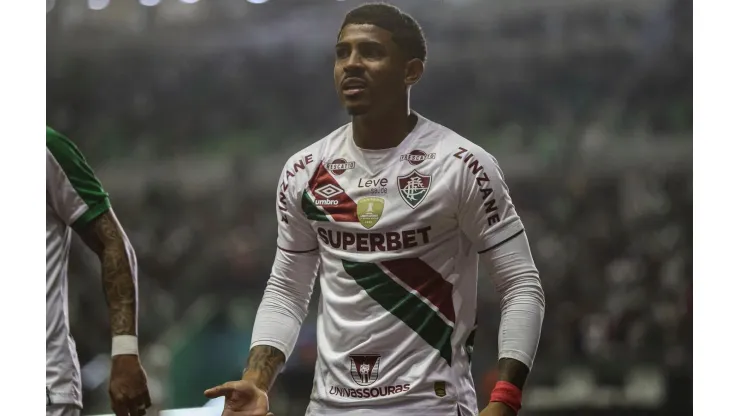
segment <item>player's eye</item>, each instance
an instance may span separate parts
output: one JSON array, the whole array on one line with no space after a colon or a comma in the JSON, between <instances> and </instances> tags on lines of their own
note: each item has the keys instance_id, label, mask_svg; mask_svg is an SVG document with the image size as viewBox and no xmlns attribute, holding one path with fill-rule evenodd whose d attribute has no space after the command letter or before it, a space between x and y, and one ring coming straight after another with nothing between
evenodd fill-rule
<instances>
[{"instance_id":1,"label":"player's eye","mask_svg":"<svg viewBox=\"0 0 740 416\"><path fill-rule=\"evenodd\" d=\"M371 59L377 59L381 58L385 56L385 52L382 46L374 44L363 44L360 49L362 56Z\"/></svg>"},{"instance_id":2,"label":"player's eye","mask_svg":"<svg viewBox=\"0 0 740 416\"><path fill-rule=\"evenodd\" d=\"M350 49L346 47L337 47L335 50L335 58L338 59L345 59L349 56L350 52Z\"/></svg>"}]
</instances>

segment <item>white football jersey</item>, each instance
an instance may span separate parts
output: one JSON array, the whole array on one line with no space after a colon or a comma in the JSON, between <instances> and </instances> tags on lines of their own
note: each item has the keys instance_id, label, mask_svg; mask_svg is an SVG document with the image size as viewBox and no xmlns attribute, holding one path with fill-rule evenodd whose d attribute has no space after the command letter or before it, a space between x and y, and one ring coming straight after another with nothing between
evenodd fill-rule
<instances>
[{"instance_id":1,"label":"white football jersey","mask_svg":"<svg viewBox=\"0 0 740 416\"><path fill-rule=\"evenodd\" d=\"M358 149L352 138L351 123L294 155L286 164L277 195L278 247L286 252L306 252L318 249L321 296L318 319L318 358L315 369L314 388L307 414L381 414L478 415L470 364L476 321L478 253L493 248L524 231L513 205L496 160L484 150L450 130L417 114L418 121L412 132L396 148L380 150Z\"/></svg>"},{"instance_id":2,"label":"white football jersey","mask_svg":"<svg viewBox=\"0 0 740 416\"><path fill-rule=\"evenodd\" d=\"M46 247L47 275L46 294L47 314L46 343L46 394L47 404L70 404L82 407L82 398L80 370L75 343L70 333L68 314L68 278L67 274L72 228L86 224L108 210L110 206L108 197L98 180L75 145L62 135L47 127L46 142Z\"/></svg>"}]
</instances>

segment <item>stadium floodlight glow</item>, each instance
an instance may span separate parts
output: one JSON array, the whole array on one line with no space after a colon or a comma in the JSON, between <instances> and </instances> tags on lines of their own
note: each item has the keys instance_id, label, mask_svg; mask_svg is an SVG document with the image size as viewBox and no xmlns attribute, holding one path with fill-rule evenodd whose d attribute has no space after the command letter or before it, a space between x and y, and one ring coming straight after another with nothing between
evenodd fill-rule
<instances>
[{"instance_id":1,"label":"stadium floodlight glow","mask_svg":"<svg viewBox=\"0 0 740 416\"><path fill-rule=\"evenodd\" d=\"M198 0L179 0L183 3L190 4L194 4L198 2Z\"/></svg>"},{"instance_id":2,"label":"stadium floodlight glow","mask_svg":"<svg viewBox=\"0 0 740 416\"><path fill-rule=\"evenodd\" d=\"M88 0L88 5L89 9L99 11L97 10L102 10L106 8L109 4L111 0Z\"/></svg>"},{"instance_id":3,"label":"stadium floodlight glow","mask_svg":"<svg viewBox=\"0 0 740 416\"><path fill-rule=\"evenodd\" d=\"M152 7L157 5L162 1L160 0L139 0L140 4L143 6Z\"/></svg>"},{"instance_id":4,"label":"stadium floodlight glow","mask_svg":"<svg viewBox=\"0 0 740 416\"><path fill-rule=\"evenodd\" d=\"M246 0L250 3L257 4L262 4L267 2L269 0Z\"/></svg>"}]
</instances>

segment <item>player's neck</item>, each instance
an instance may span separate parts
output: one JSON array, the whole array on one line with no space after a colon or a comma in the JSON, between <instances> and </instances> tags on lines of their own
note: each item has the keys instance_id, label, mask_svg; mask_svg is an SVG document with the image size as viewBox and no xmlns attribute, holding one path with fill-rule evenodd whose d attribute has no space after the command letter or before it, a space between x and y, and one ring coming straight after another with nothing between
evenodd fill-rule
<instances>
[{"instance_id":1,"label":"player's neck","mask_svg":"<svg viewBox=\"0 0 740 416\"><path fill-rule=\"evenodd\" d=\"M353 117L352 122L353 139L358 148L375 150L380 149L387 149L397 147L406 137L411 131L417 122L416 117L412 115L409 107L396 109L379 114L366 114Z\"/></svg>"}]
</instances>

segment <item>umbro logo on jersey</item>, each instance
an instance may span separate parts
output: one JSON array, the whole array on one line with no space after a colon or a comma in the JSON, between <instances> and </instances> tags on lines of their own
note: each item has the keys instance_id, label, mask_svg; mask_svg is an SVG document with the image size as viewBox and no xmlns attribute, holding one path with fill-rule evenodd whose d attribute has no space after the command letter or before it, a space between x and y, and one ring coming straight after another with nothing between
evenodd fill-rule
<instances>
[{"instance_id":1,"label":"umbro logo on jersey","mask_svg":"<svg viewBox=\"0 0 740 416\"><path fill-rule=\"evenodd\" d=\"M361 386L367 386L371 385L377 380L379 375L380 359L381 355L376 354L370 355L350 355L350 373L354 381Z\"/></svg>"},{"instance_id":2,"label":"umbro logo on jersey","mask_svg":"<svg viewBox=\"0 0 740 416\"><path fill-rule=\"evenodd\" d=\"M342 188L332 184L327 184L315 190L315 194L322 198L317 197L314 202L317 205L325 206L330 205L338 205L340 201L333 199L344 192Z\"/></svg>"},{"instance_id":3,"label":"umbro logo on jersey","mask_svg":"<svg viewBox=\"0 0 740 416\"><path fill-rule=\"evenodd\" d=\"M339 187L332 184L328 184L316 189L315 193L322 197L328 199L335 197L345 191Z\"/></svg>"},{"instance_id":4,"label":"umbro logo on jersey","mask_svg":"<svg viewBox=\"0 0 740 416\"><path fill-rule=\"evenodd\" d=\"M415 170L406 176L397 177L398 189L403 200L414 210L425 198L428 193L431 183L432 176L424 175Z\"/></svg>"},{"instance_id":5,"label":"umbro logo on jersey","mask_svg":"<svg viewBox=\"0 0 740 416\"><path fill-rule=\"evenodd\" d=\"M427 153L421 150L414 150L406 154L400 156L400 161L408 161L412 165L418 165L424 161L428 159L436 159L436 153L431 153L427 154Z\"/></svg>"},{"instance_id":6,"label":"umbro logo on jersey","mask_svg":"<svg viewBox=\"0 0 740 416\"><path fill-rule=\"evenodd\" d=\"M333 174L338 176L342 174L347 170L355 169L355 161L349 162L345 159L339 158L325 165L326 169L330 171Z\"/></svg>"}]
</instances>

